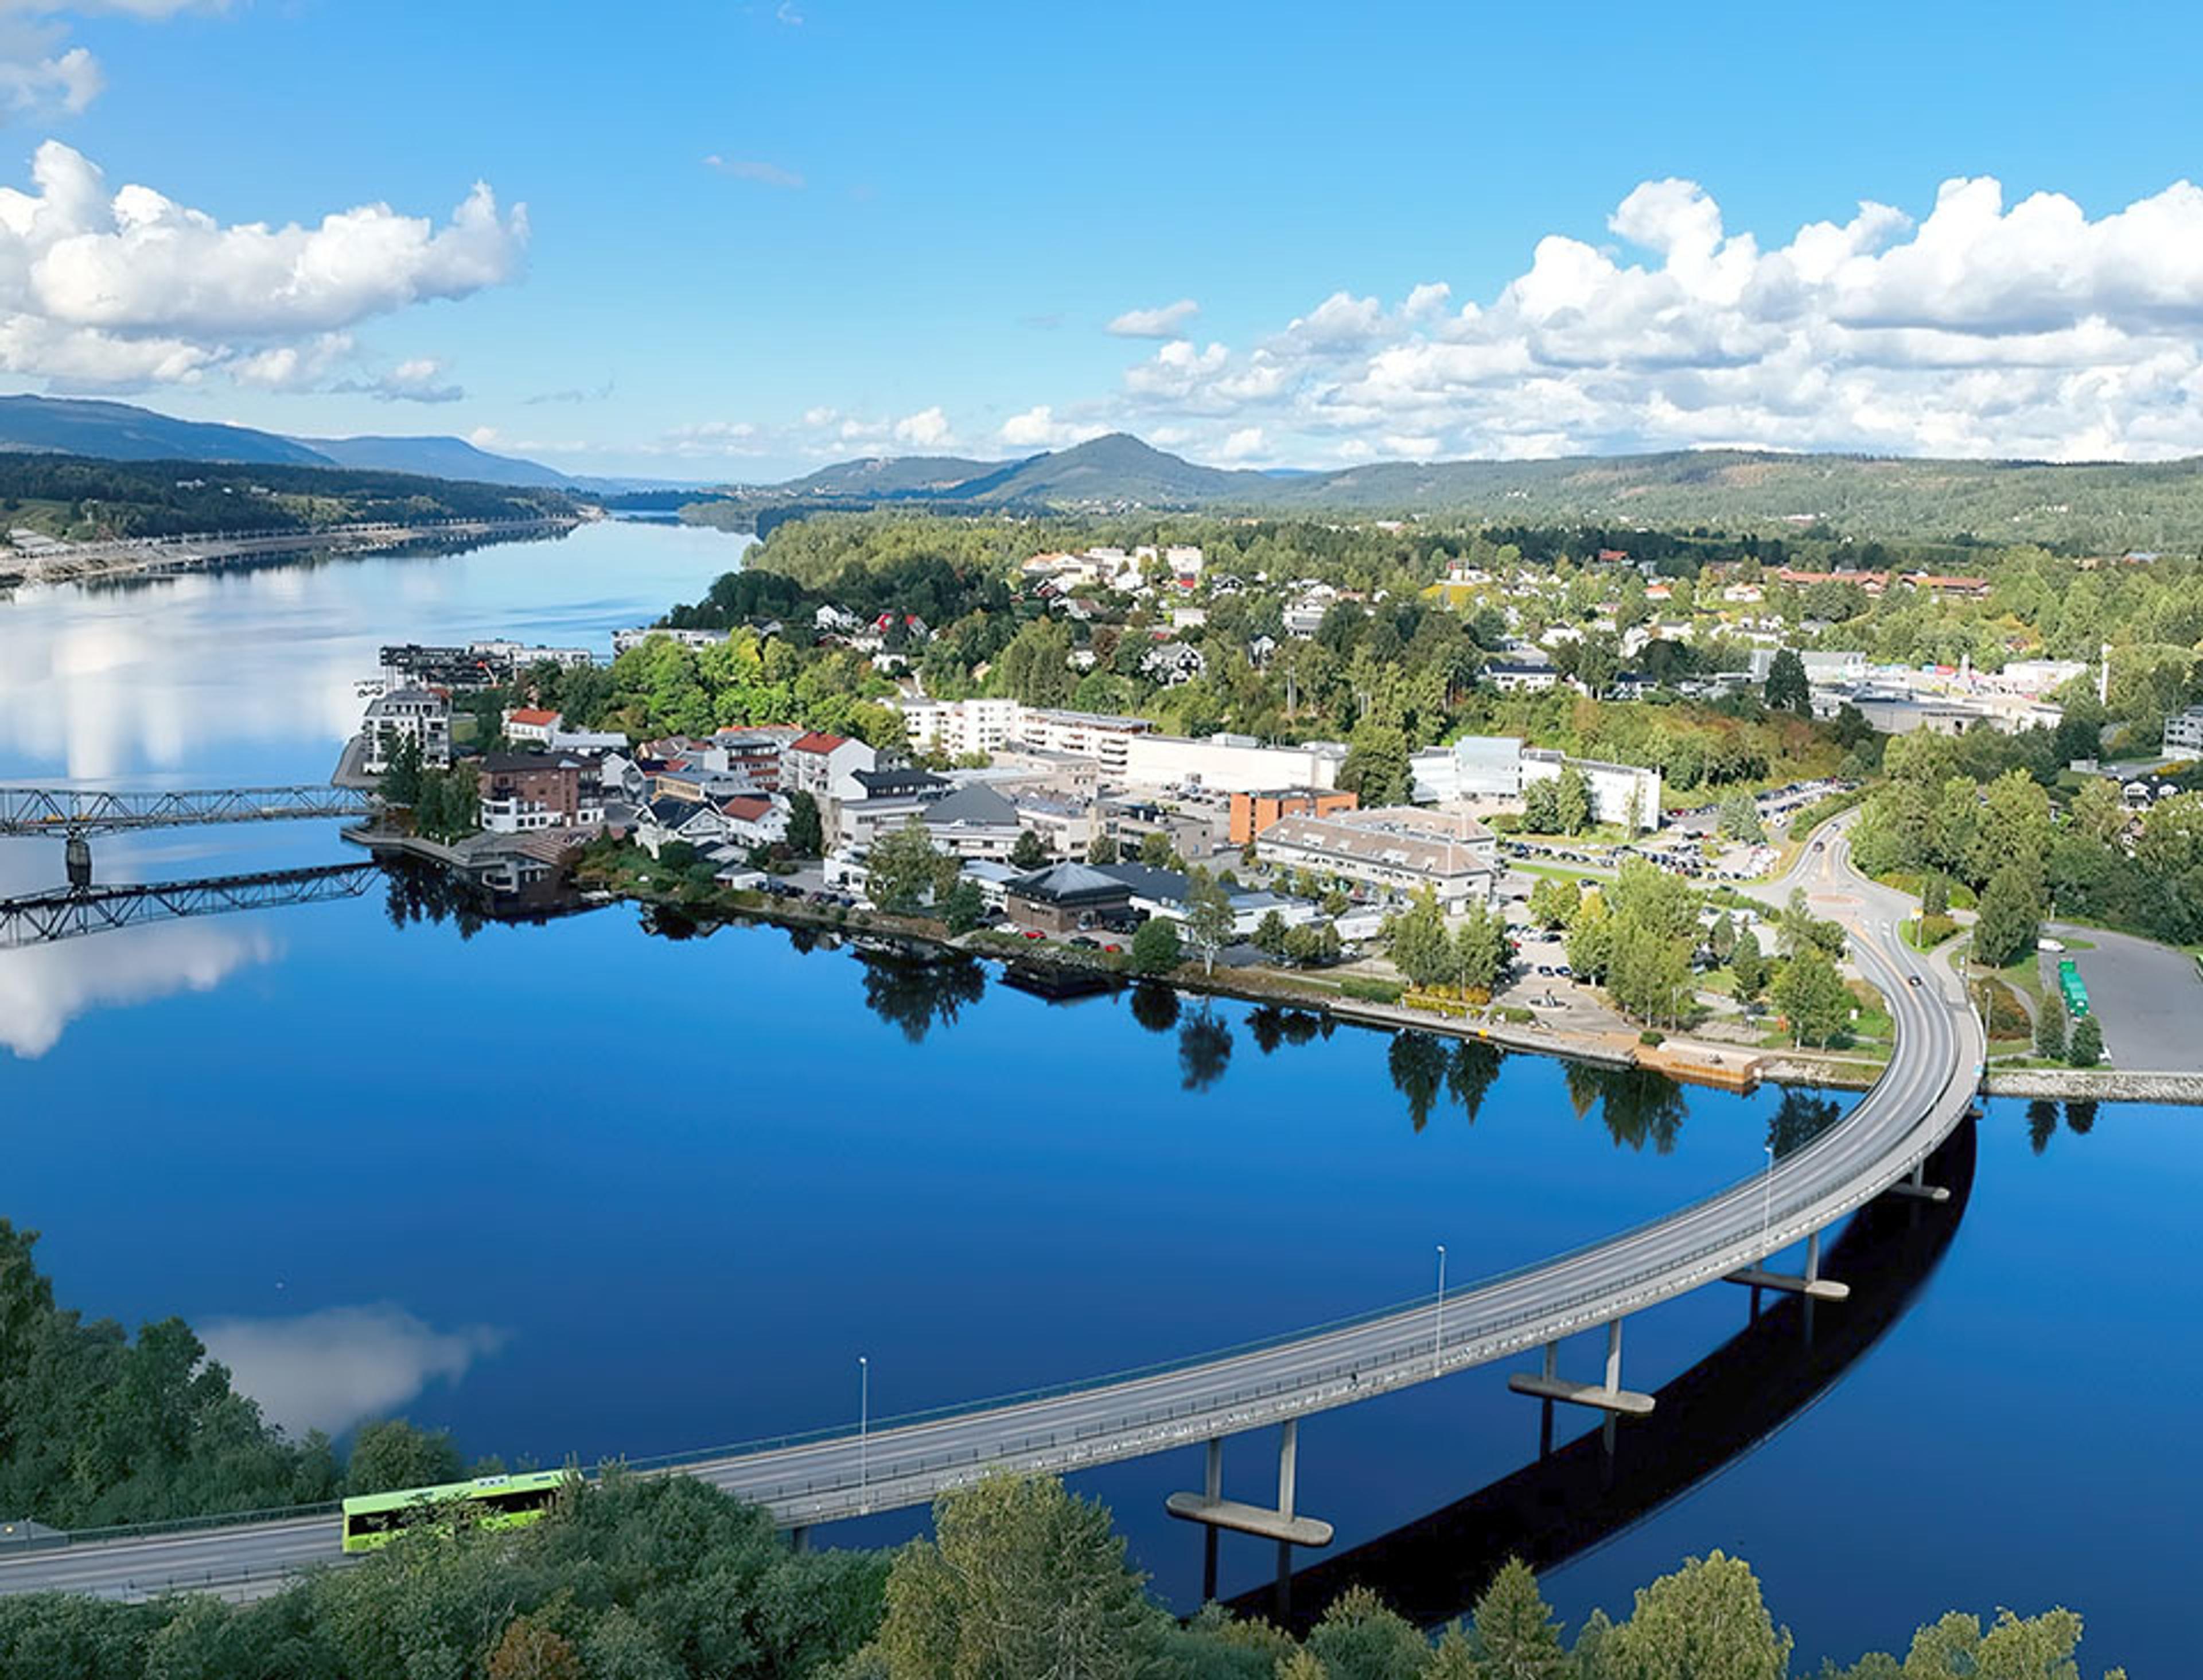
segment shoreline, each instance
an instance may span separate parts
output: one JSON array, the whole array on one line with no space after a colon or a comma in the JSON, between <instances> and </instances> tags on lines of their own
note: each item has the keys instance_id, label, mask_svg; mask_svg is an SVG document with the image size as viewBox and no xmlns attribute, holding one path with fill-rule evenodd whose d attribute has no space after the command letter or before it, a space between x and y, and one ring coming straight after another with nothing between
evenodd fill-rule
<instances>
[{"instance_id":1,"label":"shoreline","mask_svg":"<svg viewBox=\"0 0 2203 1680\"><path fill-rule=\"evenodd\" d=\"M1798 1049L1762 1050L1671 1035L1650 1048L1618 1034L1598 1035L1493 1020L1474 1020L1297 985L1285 972L1267 967L1198 973L1190 963L1168 976L1138 976L1116 966L1080 959L1044 941L1014 947L982 935L950 936L932 923L866 913L810 914L810 908L759 894L754 902L704 904L591 882L605 901L676 911L702 923L735 923L894 940L903 946L1127 985L1147 980L1186 993L1312 1010L1351 1025L1483 1041L1505 1050L1612 1068L1642 1068L1684 1083L1745 1093L1761 1085L1863 1092L1881 1079L1881 1064L1838 1053L1820 1054ZM1988 1073L1983 1090L1990 1097L2203 1106L2203 1074L2100 1068L2092 1069L2018 1069ZM461 860L453 849L412 837L346 829L343 837L377 855L395 854L459 873Z\"/></svg>"}]
</instances>

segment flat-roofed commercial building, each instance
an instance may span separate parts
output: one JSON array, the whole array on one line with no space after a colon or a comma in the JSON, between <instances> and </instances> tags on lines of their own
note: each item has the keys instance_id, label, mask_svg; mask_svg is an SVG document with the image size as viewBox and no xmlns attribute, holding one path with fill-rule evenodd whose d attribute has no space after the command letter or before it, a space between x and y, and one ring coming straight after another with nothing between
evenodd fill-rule
<instances>
[{"instance_id":1,"label":"flat-roofed commercial building","mask_svg":"<svg viewBox=\"0 0 2203 1680\"><path fill-rule=\"evenodd\" d=\"M1267 746L1249 736L1220 734L1198 738L1145 734L1130 741L1125 778L1131 785L1158 789L1187 785L1224 793L1292 787L1327 790L1334 788L1349 749L1340 742L1314 742L1290 747Z\"/></svg>"},{"instance_id":2,"label":"flat-roofed commercial building","mask_svg":"<svg viewBox=\"0 0 2203 1680\"><path fill-rule=\"evenodd\" d=\"M1484 824L1467 814L1398 806L1326 815L1284 817L1255 838L1257 857L1263 861L1356 882L1405 896L1429 888L1449 914L1491 900L1499 875L1496 837Z\"/></svg>"},{"instance_id":3,"label":"flat-roofed commercial building","mask_svg":"<svg viewBox=\"0 0 2203 1680\"><path fill-rule=\"evenodd\" d=\"M1231 796L1228 836L1231 844L1243 846L1275 822L1289 815L1324 816L1335 811L1356 809L1359 795L1348 791L1306 788L1290 788L1254 791L1234 791Z\"/></svg>"}]
</instances>

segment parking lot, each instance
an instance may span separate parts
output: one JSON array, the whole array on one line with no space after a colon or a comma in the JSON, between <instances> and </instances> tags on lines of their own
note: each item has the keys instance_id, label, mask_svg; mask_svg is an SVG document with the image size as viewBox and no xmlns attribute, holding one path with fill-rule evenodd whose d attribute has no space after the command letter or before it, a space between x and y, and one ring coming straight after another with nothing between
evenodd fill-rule
<instances>
[{"instance_id":1,"label":"parking lot","mask_svg":"<svg viewBox=\"0 0 2203 1680\"><path fill-rule=\"evenodd\" d=\"M2052 939L2084 942L2093 948L2063 952L2075 961L2089 995L2091 1013L2100 1020L2111 1064L2132 1071L2203 1072L2203 984L2194 959L2183 952L2129 936L2097 930L2053 927L2045 930ZM2054 993L2059 953L2046 952L2040 958L2045 989Z\"/></svg>"}]
</instances>

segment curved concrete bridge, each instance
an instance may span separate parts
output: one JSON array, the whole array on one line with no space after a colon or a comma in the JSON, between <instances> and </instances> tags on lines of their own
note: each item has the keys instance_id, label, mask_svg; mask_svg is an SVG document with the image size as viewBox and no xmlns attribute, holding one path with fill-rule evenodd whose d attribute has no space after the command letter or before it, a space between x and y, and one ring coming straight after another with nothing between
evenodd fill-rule
<instances>
[{"instance_id":1,"label":"curved concrete bridge","mask_svg":"<svg viewBox=\"0 0 2203 1680\"><path fill-rule=\"evenodd\" d=\"M1657 1221L1527 1268L1361 1317L1161 1367L848 1431L758 1444L672 1466L767 1508L790 1529L921 1504L996 1470L1059 1474L1200 1443L1210 1444L1207 1490L1173 1499L1175 1515L1273 1538L1285 1544L1320 1544L1329 1531L1292 1510L1294 1425L1303 1417L1501 1359L1539 1362L1514 1378L1520 1391L1627 1413L1651 1404L1621 1386L1621 1326L1628 1316L1722 1279L1840 1299L1841 1284L1816 1275L1820 1233L1839 1219L1893 1188L1934 1195L1917 1178L1927 1158L1968 1113L1985 1053L1982 1032L1945 953L1932 960L1911 951L1898 935L1910 902L1855 873L1840 819L1771 892L1805 885L1818 910L1846 924L1854 961L1887 996L1898 1039L1887 1071L1843 1121L1769 1169ZM56 1588L121 1595L264 1580L338 1557L336 1520L286 1514L186 1532L93 1537L0 1560L0 1592ZM1220 1501L1218 1474L1223 1439L1270 1424L1283 1425L1279 1505L1271 1511ZM1573 1383L1555 1370L1552 1353L1562 1339L1604 1327L1609 1339L1603 1381ZM1776 1274L1766 1263L1803 1241L1809 1257L1802 1275Z\"/></svg>"}]
</instances>

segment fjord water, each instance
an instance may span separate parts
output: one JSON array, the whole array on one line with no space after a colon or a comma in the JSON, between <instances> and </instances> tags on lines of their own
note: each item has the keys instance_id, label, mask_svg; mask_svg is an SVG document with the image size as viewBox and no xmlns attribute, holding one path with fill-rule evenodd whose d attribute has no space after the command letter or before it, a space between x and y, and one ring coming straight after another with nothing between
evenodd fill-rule
<instances>
[{"instance_id":1,"label":"fjord water","mask_svg":"<svg viewBox=\"0 0 2203 1680\"><path fill-rule=\"evenodd\" d=\"M379 882L358 900L98 936L0 956L0 1213L37 1229L63 1300L127 1322L183 1314L286 1422L340 1429L370 1411L453 1428L468 1450L548 1461L668 1452L855 1420L861 1354L875 1417L1175 1357L1424 1294L1442 1242L1456 1281L1605 1235L1752 1171L1780 1102L1601 1079L1535 1056L1488 1062L1367 1031L1126 997L1052 1006L976 969L913 973L747 927L670 939L622 907L530 927L417 920ZM1983 1121L1970 1204L1907 1312L1822 1399L1753 1453L1547 1582L1571 1622L1679 1560L1717 1547L1750 1557L1810 1658L1893 1642L1946 1606L2081 1609L2098 1664L2179 1673L2203 1480L2190 1452L2199 1292L2181 1257L2203 1172L2194 1112L2117 1105L2049 1116L1999 1102ZM380 642L500 635L588 645L701 590L741 550L715 533L600 525L555 542L29 595L0 605L0 778L172 786L325 778ZM1308 1421L1302 1432L1299 1503L1354 1545L1460 1498L1536 1455L1538 1411L1489 1369ZM347 858L327 826L168 833L97 845L103 879L160 878ZM1084 1476L1174 1603L1198 1596L1200 1538L1160 1511L1201 1469L1191 1452ZM1626 1379L1650 1389L1692 1365L1743 1325L1743 1292L1713 1289L1630 1321ZM19 891L59 880L57 843L0 841L0 885ZM1226 1448L1228 1492L1268 1498L1275 1437L1258 1434ZM1225 1542L1226 1594L1266 1578L1267 1547ZM855 1542L911 1532L910 1513L822 1535ZM1582 1339L1563 1358L1589 1375L1599 1350Z\"/></svg>"}]
</instances>

